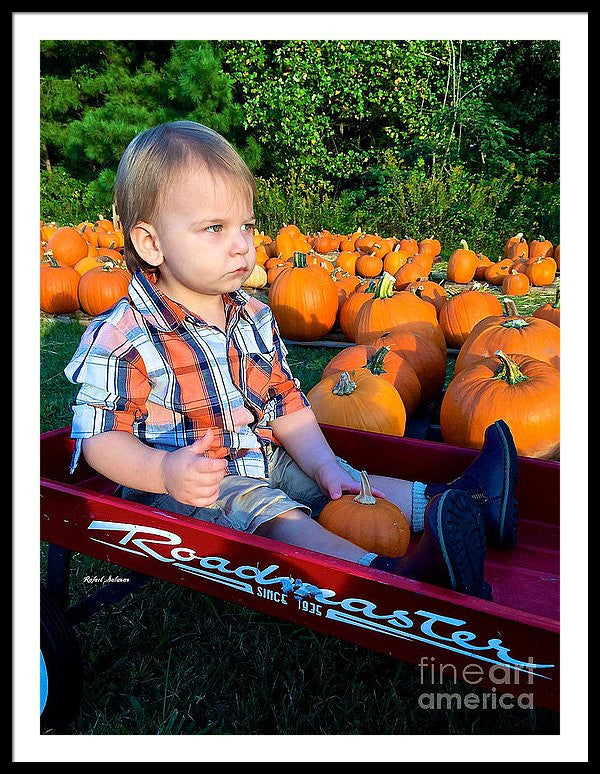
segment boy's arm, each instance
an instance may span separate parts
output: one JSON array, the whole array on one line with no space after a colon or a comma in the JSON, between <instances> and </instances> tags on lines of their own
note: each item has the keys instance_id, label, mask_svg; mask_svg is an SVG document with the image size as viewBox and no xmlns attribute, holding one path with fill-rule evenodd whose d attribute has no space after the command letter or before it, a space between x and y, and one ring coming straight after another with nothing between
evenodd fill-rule
<instances>
[{"instance_id":1,"label":"boy's arm","mask_svg":"<svg viewBox=\"0 0 600 774\"><path fill-rule=\"evenodd\" d=\"M312 409L307 407L277 418L269 422L276 440L281 444L303 471L319 485L322 491L332 499L338 499L343 492L356 493L360 492L360 484L351 477L341 466L322 433Z\"/></svg>"},{"instance_id":2,"label":"boy's arm","mask_svg":"<svg viewBox=\"0 0 600 774\"><path fill-rule=\"evenodd\" d=\"M109 479L125 486L153 493L168 493L180 502L197 507L211 506L219 496L219 484L225 474L227 463L224 459L211 458L204 455L214 441L214 432L209 429L201 440L172 452L154 449L141 442L136 436L124 431L107 431L83 440L82 449L85 458L89 465Z\"/></svg>"}]
</instances>

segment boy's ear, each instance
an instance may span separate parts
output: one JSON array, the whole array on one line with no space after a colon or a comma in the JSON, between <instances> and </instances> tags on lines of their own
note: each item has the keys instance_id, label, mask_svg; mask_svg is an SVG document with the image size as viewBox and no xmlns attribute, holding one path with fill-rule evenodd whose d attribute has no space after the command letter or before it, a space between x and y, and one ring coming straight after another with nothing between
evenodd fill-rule
<instances>
[{"instance_id":1,"label":"boy's ear","mask_svg":"<svg viewBox=\"0 0 600 774\"><path fill-rule=\"evenodd\" d=\"M157 233L151 224L144 222L138 222L132 229L130 233L132 242L139 256L148 264L154 267L158 267L163 262L164 258L160 245Z\"/></svg>"}]
</instances>

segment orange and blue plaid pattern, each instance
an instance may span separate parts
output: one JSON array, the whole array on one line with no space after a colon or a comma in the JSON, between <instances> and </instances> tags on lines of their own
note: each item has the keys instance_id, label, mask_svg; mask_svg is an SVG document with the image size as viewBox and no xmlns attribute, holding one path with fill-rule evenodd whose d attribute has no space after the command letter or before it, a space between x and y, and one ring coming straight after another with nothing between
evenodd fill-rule
<instances>
[{"instance_id":1,"label":"orange and blue plaid pattern","mask_svg":"<svg viewBox=\"0 0 600 774\"><path fill-rule=\"evenodd\" d=\"M268 467L263 446L276 442L268 422L309 405L286 361L287 351L269 307L243 291L225 294L226 326L225 332L204 321L161 293L154 285L152 277L138 269L130 282L129 295L90 322L72 359L65 370L66 378L80 386L74 403L71 436L76 441L70 471L75 469L80 453L82 440L103 432L117 430L132 433L143 442L155 448L171 451L192 443L213 427L218 446L228 449L228 473L263 478L268 477Z\"/></svg>"}]
</instances>

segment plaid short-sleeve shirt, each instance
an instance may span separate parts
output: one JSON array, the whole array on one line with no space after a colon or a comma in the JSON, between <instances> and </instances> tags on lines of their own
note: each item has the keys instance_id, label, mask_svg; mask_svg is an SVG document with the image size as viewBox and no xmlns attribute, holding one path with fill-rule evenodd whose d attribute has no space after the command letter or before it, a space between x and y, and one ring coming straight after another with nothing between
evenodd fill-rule
<instances>
[{"instance_id":1,"label":"plaid short-sleeve shirt","mask_svg":"<svg viewBox=\"0 0 600 774\"><path fill-rule=\"evenodd\" d=\"M170 451L191 444L211 428L215 431L217 446L228 449L228 473L263 478L269 476L264 446L276 442L268 422L309 405L286 361L287 351L269 307L243 291L225 294L226 331L206 322L160 292L148 276L138 269L130 282L128 296L90 322L65 373L70 382L81 385L74 403L71 436L76 441L71 467L73 472L79 458L82 440L106 431L119 430L132 433L149 446Z\"/></svg>"}]
</instances>

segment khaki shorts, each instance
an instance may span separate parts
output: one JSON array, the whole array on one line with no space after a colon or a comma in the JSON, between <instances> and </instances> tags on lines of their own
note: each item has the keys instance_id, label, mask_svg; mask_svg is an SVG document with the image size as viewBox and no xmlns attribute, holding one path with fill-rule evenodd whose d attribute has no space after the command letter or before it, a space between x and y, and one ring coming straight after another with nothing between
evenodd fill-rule
<instances>
[{"instance_id":1,"label":"khaki shorts","mask_svg":"<svg viewBox=\"0 0 600 774\"><path fill-rule=\"evenodd\" d=\"M219 498L212 506L199 508L181 503L168 494L149 493L125 487L121 491L120 497L150 506L252 534L260 525L292 509L299 509L316 519L329 500L313 479L304 473L283 447L268 447L269 479L261 479L236 475L228 475L221 481ZM360 473L338 456L337 461L356 481L360 481Z\"/></svg>"}]
</instances>

